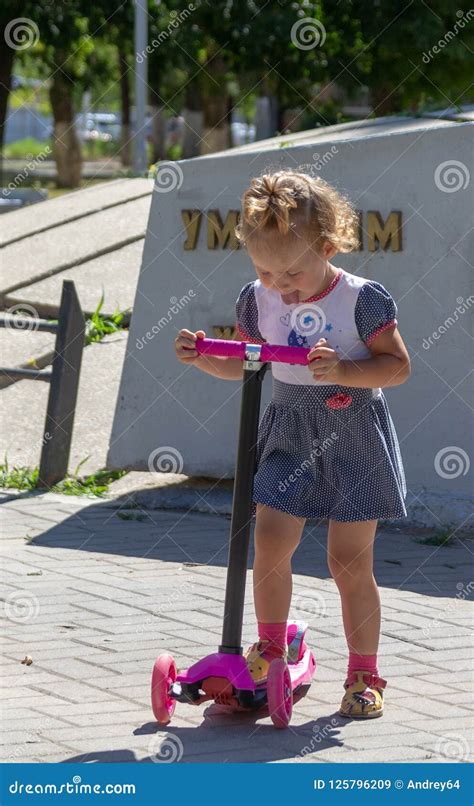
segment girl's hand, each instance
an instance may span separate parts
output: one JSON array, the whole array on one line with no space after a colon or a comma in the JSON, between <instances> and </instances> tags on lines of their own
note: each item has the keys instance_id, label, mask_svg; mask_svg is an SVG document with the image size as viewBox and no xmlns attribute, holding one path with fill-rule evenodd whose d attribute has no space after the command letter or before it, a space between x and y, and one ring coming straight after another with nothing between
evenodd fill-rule
<instances>
[{"instance_id":1,"label":"girl's hand","mask_svg":"<svg viewBox=\"0 0 474 806\"><path fill-rule=\"evenodd\" d=\"M178 360L186 364L195 364L200 355L195 348L195 343L197 338L205 338L205 332L201 330L194 333L186 329L179 330L179 333L175 340L175 349Z\"/></svg>"},{"instance_id":2,"label":"girl's hand","mask_svg":"<svg viewBox=\"0 0 474 806\"><path fill-rule=\"evenodd\" d=\"M344 385L344 371L345 363L341 360L336 352L332 348L328 347L326 339L321 338L311 349L308 355L308 367L315 380Z\"/></svg>"}]
</instances>

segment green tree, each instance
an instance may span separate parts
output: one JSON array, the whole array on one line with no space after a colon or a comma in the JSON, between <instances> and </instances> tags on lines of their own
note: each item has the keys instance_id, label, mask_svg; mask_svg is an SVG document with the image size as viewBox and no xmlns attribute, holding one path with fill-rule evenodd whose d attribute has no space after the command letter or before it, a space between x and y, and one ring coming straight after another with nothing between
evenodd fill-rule
<instances>
[{"instance_id":1,"label":"green tree","mask_svg":"<svg viewBox=\"0 0 474 806\"><path fill-rule=\"evenodd\" d=\"M469 89L472 83L472 54L474 47L474 21L472 11L462 11L463 4L448 0L432 0L401 5L397 0L386 0L368 4L365 0L352 0L353 13L360 22L368 47L349 67L355 81L361 81L369 87L371 102L375 115L385 115L407 110L421 111L426 107L437 108L473 99Z\"/></svg>"}]
</instances>

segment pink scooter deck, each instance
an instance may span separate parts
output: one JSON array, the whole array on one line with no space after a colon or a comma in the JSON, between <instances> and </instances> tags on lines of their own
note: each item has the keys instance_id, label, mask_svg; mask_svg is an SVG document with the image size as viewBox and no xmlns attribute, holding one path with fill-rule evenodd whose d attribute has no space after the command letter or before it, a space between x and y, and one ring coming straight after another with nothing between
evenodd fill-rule
<instances>
[{"instance_id":1,"label":"pink scooter deck","mask_svg":"<svg viewBox=\"0 0 474 806\"><path fill-rule=\"evenodd\" d=\"M255 684L248 670L247 663L242 655L235 655L217 652L203 658L188 669L183 671L177 675L176 682L180 683L191 684L211 678L225 679L235 689L254 691L258 688ZM316 662L313 654L307 646L300 658L303 643L307 625L288 624L287 639L289 651L288 665L293 690L302 685L310 684L316 669Z\"/></svg>"}]
</instances>

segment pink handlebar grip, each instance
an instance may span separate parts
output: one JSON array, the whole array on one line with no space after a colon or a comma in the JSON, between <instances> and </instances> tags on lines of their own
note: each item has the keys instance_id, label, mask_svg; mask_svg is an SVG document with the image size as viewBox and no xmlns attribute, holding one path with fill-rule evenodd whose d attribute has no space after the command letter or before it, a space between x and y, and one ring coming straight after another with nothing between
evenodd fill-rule
<instances>
[{"instance_id":1,"label":"pink handlebar grip","mask_svg":"<svg viewBox=\"0 0 474 806\"><path fill-rule=\"evenodd\" d=\"M273 345L265 343L261 345L260 361L263 363L268 362L288 363L293 364L308 365L307 357L310 351L309 348L285 346L286 345ZM209 339L198 338L195 344L195 348L198 353L216 356L238 358L243 361L245 360L245 351L247 344L253 343L231 340Z\"/></svg>"}]
</instances>

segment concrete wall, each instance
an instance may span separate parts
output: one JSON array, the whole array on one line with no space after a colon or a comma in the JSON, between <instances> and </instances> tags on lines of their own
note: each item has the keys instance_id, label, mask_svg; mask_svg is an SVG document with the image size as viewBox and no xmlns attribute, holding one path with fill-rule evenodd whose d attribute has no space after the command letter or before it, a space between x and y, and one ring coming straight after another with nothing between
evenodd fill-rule
<instances>
[{"instance_id":1,"label":"concrete wall","mask_svg":"<svg viewBox=\"0 0 474 806\"><path fill-rule=\"evenodd\" d=\"M400 441L409 490L407 501L411 521L439 526L446 523L462 524L471 510L472 474L472 429L469 375L472 353L469 331L474 298L470 278L474 253L472 223L473 195L468 166L472 166L472 124L427 123L426 129L331 141L288 148L202 157L175 164L168 188L155 186L143 259L132 319L128 353L124 367L109 454L109 466L136 469L154 469L217 477L233 477L241 384L217 379L175 361L173 342L179 328L202 329L211 337L213 326L234 325L234 302L242 286L256 275L245 251L226 248L208 249L204 219L194 251L183 249L186 239L181 210L218 210L223 222L229 210L239 210L241 196L251 178L270 168L305 166L347 193L361 212L365 229L369 211L376 211L384 221L391 212L401 211L402 222L401 250L394 251L394 242L370 252L365 237L362 251L334 257L333 263L355 274L382 282L393 295L399 307L399 328L412 357L412 376L406 384L385 390ZM269 398L272 384L268 374L264 386L264 404Z\"/></svg>"}]
</instances>

